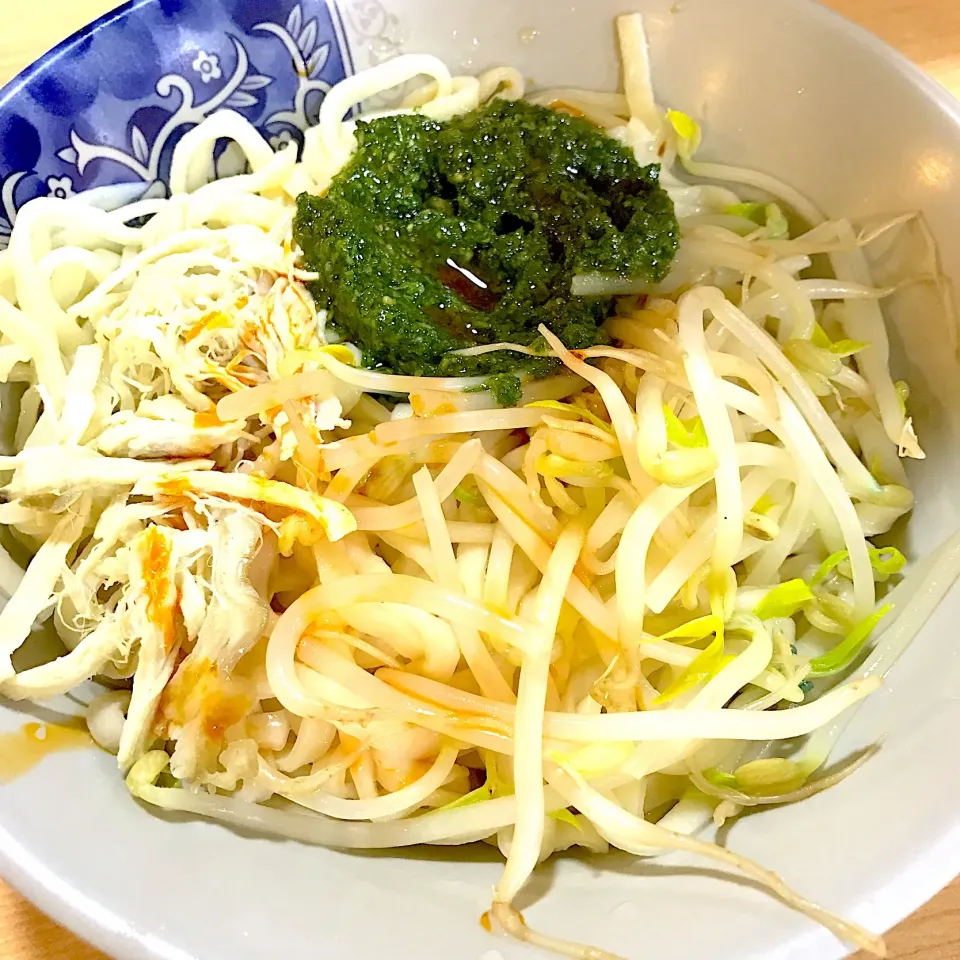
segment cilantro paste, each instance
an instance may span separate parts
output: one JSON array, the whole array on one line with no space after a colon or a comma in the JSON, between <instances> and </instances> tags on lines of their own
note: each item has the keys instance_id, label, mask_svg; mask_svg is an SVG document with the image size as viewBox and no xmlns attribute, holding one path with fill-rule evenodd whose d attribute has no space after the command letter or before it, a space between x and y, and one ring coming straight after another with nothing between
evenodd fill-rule
<instances>
[{"instance_id":1,"label":"cilantro paste","mask_svg":"<svg viewBox=\"0 0 960 960\"><path fill-rule=\"evenodd\" d=\"M537 348L544 345L537 328L543 323L571 349L582 349L604 340L600 326L612 310L612 297L576 297L570 292L573 275L596 272L656 282L664 277L677 250L678 229L672 203L658 183L659 166L641 167L628 149L582 119L524 102L499 101L443 124L417 114L380 118L357 125L358 150L324 197L299 196L294 235L308 267L320 274L312 289L319 307L330 310L328 327L363 350L365 362L376 369L417 376L491 375L489 386L499 402L509 405L519 397L518 374L544 375L556 368L556 360L500 351L467 358L450 353L464 347L507 341Z\"/></svg>"}]
</instances>

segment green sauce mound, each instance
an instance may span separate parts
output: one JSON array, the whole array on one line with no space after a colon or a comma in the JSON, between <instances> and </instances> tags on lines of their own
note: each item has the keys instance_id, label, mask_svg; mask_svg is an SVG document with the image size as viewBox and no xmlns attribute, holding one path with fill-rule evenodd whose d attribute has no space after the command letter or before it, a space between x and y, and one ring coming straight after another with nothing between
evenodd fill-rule
<instances>
[{"instance_id":1,"label":"green sauce mound","mask_svg":"<svg viewBox=\"0 0 960 960\"><path fill-rule=\"evenodd\" d=\"M311 288L319 307L330 310L329 327L361 348L368 366L414 376L499 375L488 384L499 402L514 403L519 395L518 374L545 375L556 368L556 360L500 351L470 358L451 354L464 347L508 341L539 349L544 346L537 327L543 323L573 350L603 342L600 326L612 310L612 297L573 297L570 286L573 275L596 272L656 282L665 276L678 248L678 228L672 203L658 183L659 165L641 167L627 148L583 120L524 102L497 102L444 124L416 114L388 117L358 124L358 150L324 197L301 194L293 232L309 267L320 275Z\"/></svg>"}]
</instances>

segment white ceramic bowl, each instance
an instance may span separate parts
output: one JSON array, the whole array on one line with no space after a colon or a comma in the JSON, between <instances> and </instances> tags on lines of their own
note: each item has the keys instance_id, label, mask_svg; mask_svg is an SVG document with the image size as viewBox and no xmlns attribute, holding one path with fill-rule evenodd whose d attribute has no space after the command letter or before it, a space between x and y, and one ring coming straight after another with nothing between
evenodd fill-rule
<instances>
[{"instance_id":1,"label":"white ceramic bowl","mask_svg":"<svg viewBox=\"0 0 960 960\"><path fill-rule=\"evenodd\" d=\"M339 5L357 68L400 49L433 52L467 72L502 62L518 65L537 83L614 88L618 71L611 18L628 5L647 14L658 98L699 118L705 129L704 155L772 172L812 197L829 213L854 217L921 209L938 239L946 273L960 276L960 108L946 93L877 40L806 0L386 0L350 0ZM111 756L89 751L57 755L0 791L0 866L10 880L62 923L124 960L246 960L350 957L354 960L494 960L532 956L527 948L488 936L478 922L501 866L487 850L358 855L245 836L208 823L155 816L130 800ZM846 783L800 804L747 818L728 831L727 844L782 873L797 890L874 929L890 928L956 875L960 866L960 770L953 738L960 727L960 645L956 633L960 596L951 594L880 692L858 714L844 745L850 748L884 737L883 751ZM613 856L602 860L561 858L541 870L521 903L532 925L564 937L594 943L627 957L805 960L843 956L844 945L760 892L674 856L647 863ZM913 406L929 458L911 469L918 505L907 538L913 556L928 552L957 525L960 418L955 332L939 315L928 292L918 286L895 297L891 307L898 353L893 366L915 387ZM29 717L0 706L0 726L9 731Z\"/></svg>"}]
</instances>

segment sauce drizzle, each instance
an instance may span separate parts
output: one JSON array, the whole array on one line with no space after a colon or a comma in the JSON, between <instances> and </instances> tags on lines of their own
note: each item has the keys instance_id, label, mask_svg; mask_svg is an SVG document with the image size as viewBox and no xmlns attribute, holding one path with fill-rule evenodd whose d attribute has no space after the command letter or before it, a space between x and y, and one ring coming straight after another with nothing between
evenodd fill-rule
<instances>
[{"instance_id":1,"label":"sauce drizzle","mask_svg":"<svg viewBox=\"0 0 960 960\"><path fill-rule=\"evenodd\" d=\"M81 748L92 747L94 743L84 724L79 719L75 725L65 726L32 722L24 724L20 730L0 735L0 784L9 783L34 768L47 756L56 753Z\"/></svg>"}]
</instances>

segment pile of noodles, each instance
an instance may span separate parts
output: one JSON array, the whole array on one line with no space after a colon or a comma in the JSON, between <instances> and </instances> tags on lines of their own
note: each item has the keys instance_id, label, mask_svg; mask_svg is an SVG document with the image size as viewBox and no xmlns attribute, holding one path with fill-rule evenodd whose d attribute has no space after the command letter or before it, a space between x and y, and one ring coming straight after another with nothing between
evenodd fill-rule
<instances>
[{"instance_id":1,"label":"pile of noodles","mask_svg":"<svg viewBox=\"0 0 960 960\"><path fill-rule=\"evenodd\" d=\"M611 956L532 932L510 905L539 861L558 850L690 851L732 865L855 944L880 954L883 941L798 897L775 875L695 834L747 808L802 799L848 775L863 755L821 772L851 707L873 691L960 570L960 546L955 539L882 600L905 563L897 550L872 544L913 506L900 456L923 457L906 411L906 387L891 380L881 302L891 291L873 284L864 251L905 217L866 234L822 214L788 187L754 172L695 161L697 125L653 103L642 22L635 16L619 19L625 93L551 90L530 99L586 117L634 150L640 163L659 161L682 227L681 249L668 279L653 290L613 276L575 277L575 293L620 295L607 329L614 344L573 353L543 328L563 373L525 384L519 405L499 410L476 380L392 376L363 369L353 345L330 341L290 236L297 194L323 192L355 148L351 107L419 76L431 79L400 107L448 120L497 97L523 97L525 83L514 69L456 78L433 56L403 56L345 80L329 92L299 160L295 144L275 152L239 114L221 111L185 135L173 156L169 199L148 199L108 212L84 199L37 199L23 208L0 264L0 374L18 411L0 513L11 552L33 556L24 573L6 552L0 558L0 695L17 700L51 698L97 676L109 687L89 705L88 725L98 743L117 754L131 792L149 803L339 849L490 842L507 856L491 914L506 932L576 957ZM38 620L50 619L66 649L62 657L18 672L12 659ZM794 237L779 206L745 202L727 187L684 183L683 172L781 196L808 224ZM213 182L213 150L222 137L240 145L250 172ZM792 760L772 755L774 742L812 734ZM819 256L829 258L834 279L804 279ZM466 352L528 349L503 343Z\"/></svg>"}]
</instances>

